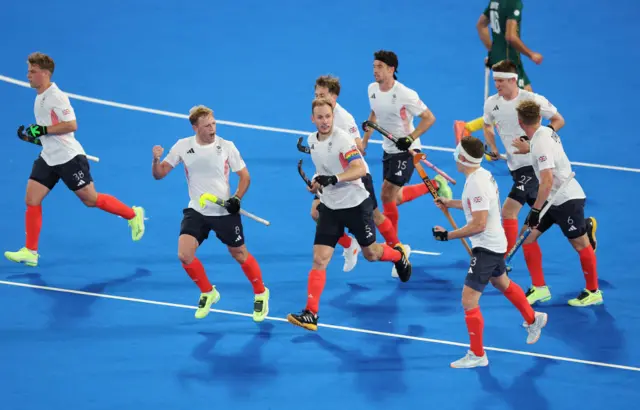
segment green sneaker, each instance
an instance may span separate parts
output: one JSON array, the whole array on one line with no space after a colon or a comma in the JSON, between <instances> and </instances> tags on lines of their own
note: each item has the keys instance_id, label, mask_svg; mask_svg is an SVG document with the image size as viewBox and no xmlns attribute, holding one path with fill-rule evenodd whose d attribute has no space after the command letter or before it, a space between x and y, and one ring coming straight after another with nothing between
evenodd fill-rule
<instances>
[{"instance_id":1,"label":"green sneaker","mask_svg":"<svg viewBox=\"0 0 640 410\"><path fill-rule=\"evenodd\" d=\"M145 230L144 216L145 212L144 208L135 206L132 207L135 213L135 217L127 222L131 228L132 234L132 240L136 241L140 240L144 234Z\"/></svg>"},{"instance_id":2,"label":"green sneaker","mask_svg":"<svg viewBox=\"0 0 640 410\"><path fill-rule=\"evenodd\" d=\"M453 196L452 191L449 185L447 180L439 174L434 177L434 179L438 184L439 186L438 191L438 195L441 197L448 199L452 199Z\"/></svg>"},{"instance_id":3,"label":"green sneaker","mask_svg":"<svg viewBox=\"0 0 640 410\"><path fill-rule=\"evenodd\" d=\"M531 306L538 302L545 302L551 300L551 295L549 290L547 286L538 287L532 286L527 290L526 295L528 301Z\"/></svg>"},{"instance_id":4,"label":"green sneaker","mask_svg":"<svg viewBox=\"0 0 640 410\"><path fill-rule=\"evenodd\" d=\"M265 287L265 291L260 294L256 294L254 297L254 303L253 320L256 322L261 322L265 319L268 314L269 310L269 300L270 294L269 289Z\"/></svg>"},{"instance_id":5,"label":"green sneaker","mask_svg":"<svg viewBox=\"0 0 640 410\"><path fill-rule=\"evenodd\" d=\"M216 303L220 300L220 295L214 286L210 292L206 293L201 293L198 305L198 308L195 313L195 318L200 319L204 318L209 314L211 306Z\"/></svg>"},{"instance_id":6,"label":"green sneaker","mask_svg":"<svg viewBox=\"0 0 640 410\"><path fill-rule=\"evenodd\" d=\"M568 305L576 307L584 307L594 305L598 305L603 304L603 296L601 291L599 290L592 292L586 289L584 289L577 297L568 301Z\"/></svg>"},{"instance_id":7,"label":"green sneaker","mask_svg":"<svg viewBox=\"0 0 640 410\"><path fill-rule=\"evenodd\" d=\"M8 251L3 254L9 260L18 263L22 263L28 266L35 267L38 265L39 254L33 252L25 247L24 247L19 250L15 252L10 252Z\"/></svg>"}]
</instances>

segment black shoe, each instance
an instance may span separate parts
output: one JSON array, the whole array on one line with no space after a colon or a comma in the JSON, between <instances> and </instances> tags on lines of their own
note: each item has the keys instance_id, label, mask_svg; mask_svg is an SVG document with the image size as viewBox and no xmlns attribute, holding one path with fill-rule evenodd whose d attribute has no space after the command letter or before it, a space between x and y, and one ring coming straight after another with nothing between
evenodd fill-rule
<instances>
[{"instance_id":1,"label":"black shoe","mask_svg":"<svg viewBox=\"0 0 640 410\"><path fill-rule=\"evenodd\" d=\"M404 249L401 244L396 244L393 249L397 250L401 253L402 257L399 261L394 263L398 276L402 282L406 282L410 279L412 272L412 268L411 264L406 256Z\"/></svg>"},{"instance_id":2,"label":"black shoe","mask_svg":"<svg viewBox=\"0 0 640 410\"><path fill-rule=\"evenodd\" d=\"M586 221L588 239L595 253L596 250L597 242L596 238L597 222L595 218L593 217L589 217Z\"/></svg>"},{"instance_id":3,"label":"black shoe","mask_svg":"<svg viewBox=\"0 0 640 410\"><path fill-rule=\"evenodd\" d=\"M291 323L297 326L302 327L308 330L313 331L317 331L318 315L313 313L306 309L299 314L289 314L286 319Z\"/></svg>"}]
</instances>

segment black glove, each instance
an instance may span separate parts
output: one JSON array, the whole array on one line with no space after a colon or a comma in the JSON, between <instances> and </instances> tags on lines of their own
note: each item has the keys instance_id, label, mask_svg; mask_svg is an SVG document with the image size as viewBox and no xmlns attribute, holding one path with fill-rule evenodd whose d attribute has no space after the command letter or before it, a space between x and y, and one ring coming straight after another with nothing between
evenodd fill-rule
<instances>
[{"instance_id":1,"label":"black glove","mask_svg":"<svg viewBox=\"0 0 640 410\"><path fill-rule=\"evenodd\" d=\"M20 126L17 131L17 135L21 140L32 143L36 145L42 145L39 137L47 133L47 128L42 126L33 125L25 130L25 126Z\"/></svg>"},{"instance_id":2,"label":"black glove","mask_svg":"<svg viewBox=\"0 0 640 410\"><path fill-rule=\"evenodd\" d=\"M398 139L395 143L396 146L399 150L404 151L408 151L411 145L414 141L414 139L410 136L405 136L407 137L398 138Z\"/></svg>"},{"instance_id":3,"label":"black glove","mask_svg":"<svg viewBox=\"0 0 640 410\"><path fill-rule=\"evenodd\" d=\"M490 50L487 54L487 57L485 65L488 68L492 68L490 61L491 61L491 53Z\"/></svg>"},{"instance_id":4,"label":"black glove","mask_svg":"<svg viewBox=\"0 0 640 410\"><path fill-rule=\"evenodd\" d=\"M237 214L239 211L241 207L240 203L240 199L236 196L233 196L233 197L226 200L224 206L227 211L231 214Z\"/></svg>"},{"instance_id":5,"label":"black glove","mask_svg":"<svg viewBox=\"0 0 640 410\"><path fill-rule=\"evenodd\" d=\"M297 148L300 152L308 154L311 152L309 147L303 145L302 143L303 137L299 137L297 144Z\"/></svg>"},{"instance_id":6,"label":"black glove","mask_svg":"<svg viewBox=\"0 0 640 410\"><path fill-rule=\"evenodd\" d=\"M433 228L432 229L433 235L436 241L448 241L448 231L436 231L435 227Z\"/></svg>"},{"instance_id":7,"label":"black glove","mask_svg":"<svg viewBox=\"0 0 640 410\"><path fill-rule=\"evenodd\" d=\"M525 225L526 223L530 228L534 228L539 224L540 220L540 214L541 210L540 209L532 208L529 213L525 221Z\"/></svg>"},{"instance_id":8,"label":"black glove","mask_svg":"<svg viewBox=\"0 0 640 410\"><path fill-rule=\"evenodd\" d=\"M366 132L370 129L369 128L366 124L367 124L367 121L364 121L361 126L363 130L363 132L367 133Z\"/></svg>"},{"instance_id":9,"label":"black glove","mask_svg":"<svg viewBox=\"0 0 640 410\"><path fill-rule=\"evenodd\" d=\"M338 178L334 175L319 175L314 178L314 181L321 185L321 186L325 187L329 185L334 185L338 182Z\"/></svg>"},{"instance_id":10,"label":"black glove","mask_svg":"<svg viewBox=\"0 0 640 410\"><path fill-rule=\"evenodd\" d=\"M522 141L529 141L529 137L525 135L523 135L518 138Z\"/></svg>"}]
</instances>

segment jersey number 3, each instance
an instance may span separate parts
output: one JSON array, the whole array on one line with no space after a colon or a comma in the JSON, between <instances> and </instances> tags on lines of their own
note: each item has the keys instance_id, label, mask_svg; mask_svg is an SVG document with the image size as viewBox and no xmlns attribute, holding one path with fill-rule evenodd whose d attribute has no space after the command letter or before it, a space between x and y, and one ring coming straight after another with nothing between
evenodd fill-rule
<instances>
[{"instance_id":1,"label":"jersey number 3","mask_svg":"<svg viewBox=\"0 0 640 410\"><path fill-rule=\"evenodd\" d=\"M492 31L496 34L501 34L501 32L499 20L499 15L498 11L494 10L490 10L490 21L492 29Z\"/></svg>"}]
</instances>

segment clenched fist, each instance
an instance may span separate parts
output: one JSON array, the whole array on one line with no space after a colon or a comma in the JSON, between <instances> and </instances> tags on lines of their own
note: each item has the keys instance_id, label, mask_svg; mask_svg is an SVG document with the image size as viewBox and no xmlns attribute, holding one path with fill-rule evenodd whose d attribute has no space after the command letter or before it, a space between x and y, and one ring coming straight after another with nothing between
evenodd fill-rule
<instances>
[{"instance_id":1,"label":"clenched fist","mask_svg":"<svg viewBox=\"0 0 640 410\"><path fill-rule=\"evenodd\" d=\"M164 151L164 148L161 146L157 145L153 147L152 151L154 160L158 160L161 158Z\"/></svg>"}]
</instances>

